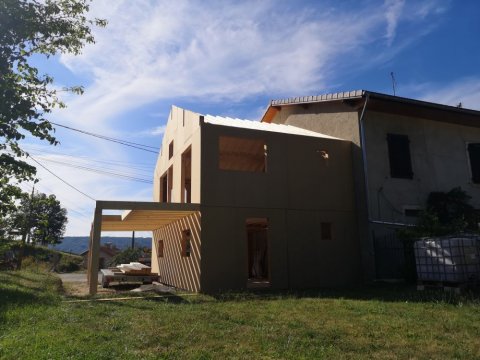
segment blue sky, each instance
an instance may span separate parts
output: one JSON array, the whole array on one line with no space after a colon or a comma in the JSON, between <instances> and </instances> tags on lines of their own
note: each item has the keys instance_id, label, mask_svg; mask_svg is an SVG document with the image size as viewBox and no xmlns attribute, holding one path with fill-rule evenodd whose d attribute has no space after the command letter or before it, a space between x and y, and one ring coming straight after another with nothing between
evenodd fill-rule
<instances>
[{"instance_id":1,"label":"blue sky","mask_svg":"<svg viewBox=\"0 0 480 360\"><path fill-rule=\"evenodd\" d=\"M160 146L165 123L172 104L205 114L230 116L258 120L271 99L361 89L392 94L390 72L394 72L397 83L397 95L453 105L462 102L464 107L480 110L480 2L475 0L297 1L201 1L93 0L90 16L105 18L109 23L106 28L94 29L96 44L87 46L80 56L62 55L48 60L35 58L39 68L55 76L55 87L85 85L85 94L81 96L63 94L68 109L55 111L50 117L52 121L81 129L152 146ZM109 143L59 128L56 135L62 144L54 148L29 139L25 145L35 157L51 170L95 199L152 201L152 185L119 179L64 166L58 162L82 165L152 179L156 155ZM67 235L88 235L95 202L69 188L40 168L37 189L47 193L55 193L70 213Z\"/></svg>"}]
</instances>

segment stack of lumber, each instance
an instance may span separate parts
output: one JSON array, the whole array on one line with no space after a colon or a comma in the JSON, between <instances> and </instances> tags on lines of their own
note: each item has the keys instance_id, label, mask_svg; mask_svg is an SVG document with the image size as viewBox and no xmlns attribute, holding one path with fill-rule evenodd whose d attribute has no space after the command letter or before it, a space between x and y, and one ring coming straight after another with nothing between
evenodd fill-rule
<instances>
[{"instance_id":1,"label":"stack of lumber","mask_svg":"<svg viewBox=\"0 0 480 360\"><path fill-rule=\"evenodd\" d=\"M116 267L120 270L120 271L127 275L150 275L151 273L151 267L145 265L138 262L132 262L128 264L122 264Z\"/></svg>"}]
</instances>

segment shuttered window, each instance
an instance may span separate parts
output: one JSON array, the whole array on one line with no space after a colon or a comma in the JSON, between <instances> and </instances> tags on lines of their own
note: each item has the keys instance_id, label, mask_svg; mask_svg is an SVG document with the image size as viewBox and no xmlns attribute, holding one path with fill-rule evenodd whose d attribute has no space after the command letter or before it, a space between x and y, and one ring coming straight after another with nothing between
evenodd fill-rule
<instances>
[{"instance_id":1,"label":"shuttered window","mask_svg":"<svg viewBox=\"0 0 480 360\"><path fill-rule=\"evenodd\" d=\"M468 151L470 163L472 178L472 182L475 183L480 183L480 143L471 143L469 144L468 145Z\"/></svg>"},{"instance_id":2,"label":"shuttered window","mask_svg":"<svg viewBox=\"0 0 480 360\"><path fill-rule=\"evenodd\" d=\"M413 174L411 162L410 147L410 142L407 135L387 134L388 151L390 167L390 174L392 178L398 178L411 179L413 178Z\"/></svg>"}]
</instances>

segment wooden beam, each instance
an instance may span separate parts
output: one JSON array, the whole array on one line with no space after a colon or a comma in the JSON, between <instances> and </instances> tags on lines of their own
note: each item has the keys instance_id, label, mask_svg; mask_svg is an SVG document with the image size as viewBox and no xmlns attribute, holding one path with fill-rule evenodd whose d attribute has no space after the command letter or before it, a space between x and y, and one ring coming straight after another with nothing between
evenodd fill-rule
<instances>
[{"instance_id":1,"label":"wooden beam","mask_svg":"<svg viewBox=\"0 0 480 360\"><path fill-rule=\"evenodd\" d=\"M102 228L102 208L97 206L95 209L93 226L91 246L89 252L91 257L89 273L89 291L90 295L94 295L97 293L98 279L99 255L100 244L100 240Z\"/></svg>"},{"instance_id":2,"label":"wooden beam","mask_svg":"<svg viewBox=\"0 0 480 360\"><path fill-rule=\"evenodd\" d=\"M159 210L182 211L200 211L200 204L190 203L172 203L150 202L121 201L113 201L97 200L96 205L99 208L103 210Z\"/></svg>"},{"instance_id":3,"label":"wooden beam","mask_svg":"<svg viewBox=\"0 0 480 360\"><path fill-rule=\"evenodd\" d=\"M281 107L273 106L269 106L261 121L262 122L271 123L276 114L280 111Z\"/></svg>"}]
</instances>

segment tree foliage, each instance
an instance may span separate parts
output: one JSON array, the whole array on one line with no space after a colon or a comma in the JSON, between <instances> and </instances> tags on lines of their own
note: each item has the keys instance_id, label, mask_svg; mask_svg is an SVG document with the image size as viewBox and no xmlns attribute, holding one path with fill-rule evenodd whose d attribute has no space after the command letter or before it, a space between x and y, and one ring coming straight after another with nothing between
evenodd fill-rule
<instances>
[{"instance_id":1,"label":"tree foliage","mask_svg":"<svg viewBox=\"0 0 480 360\"><path fill-rule=\"evenodd\" d=\"M407 238L418 238L422 237L450 235L464 233L475 233L479 231L479 225L480 218L478 213L470 203L471 197L463 190L459 186L447 192L431 192L428 197L425 211L421 213L415 228L406 230L401 234Z\"/></svg>"},{"instance_id":2,"label":"tree foliage","mask_svg":"<svg viewBox=\"0 0 480 360\"><path fill-rule=\"evenodd\" d=\"M13 218L13 222L18 228L22 234L30 234L30 243L43 245L60 243L65 231L67 221L67 210L61 206L60 202L56 199L55 195L47 195L43 193L34 193L32 197L22 199L19 207Z\"/></svg>"},{"instance_id":3,"label":"tree foliage","mask_svg":"<svg viewBox=\"0 0 480 360\"><path fill-rule=\"evenodd\" d=\"M95 42L91 32L91 26L105 26L105 20L96 19L90 20L85 15L89 10L90 0L0 0L0 198L0 217L12 210L15 200L21 197L21 191L15 186L17 182L33 180L36 173L35 167L24 161L28 154L21 148L20 143L26 136L31 136L55 145L57 141L52 133L54 129L46 117L54 108L66 106L58 98L58 91L52 87L53 78L47 74L42 74L31 62L33 56L39 54L48 57L63 53L79 54L85 44ZM80 93L84 91L79 87L73 87L65 90Z\"/></svg>"},{"instance_id":4,"label":"tree foliage","mask_svg":"<svg viewBox=\"0 0 480 360\"><path fill-rule=\"evenodd\" d=\"M135 262L139 260L143 253L142 249L138 248L128 248L115 255L110 261L109 266L114 266L122 264L127 264L131 262Z\"/></svg>"}]
</instances>

